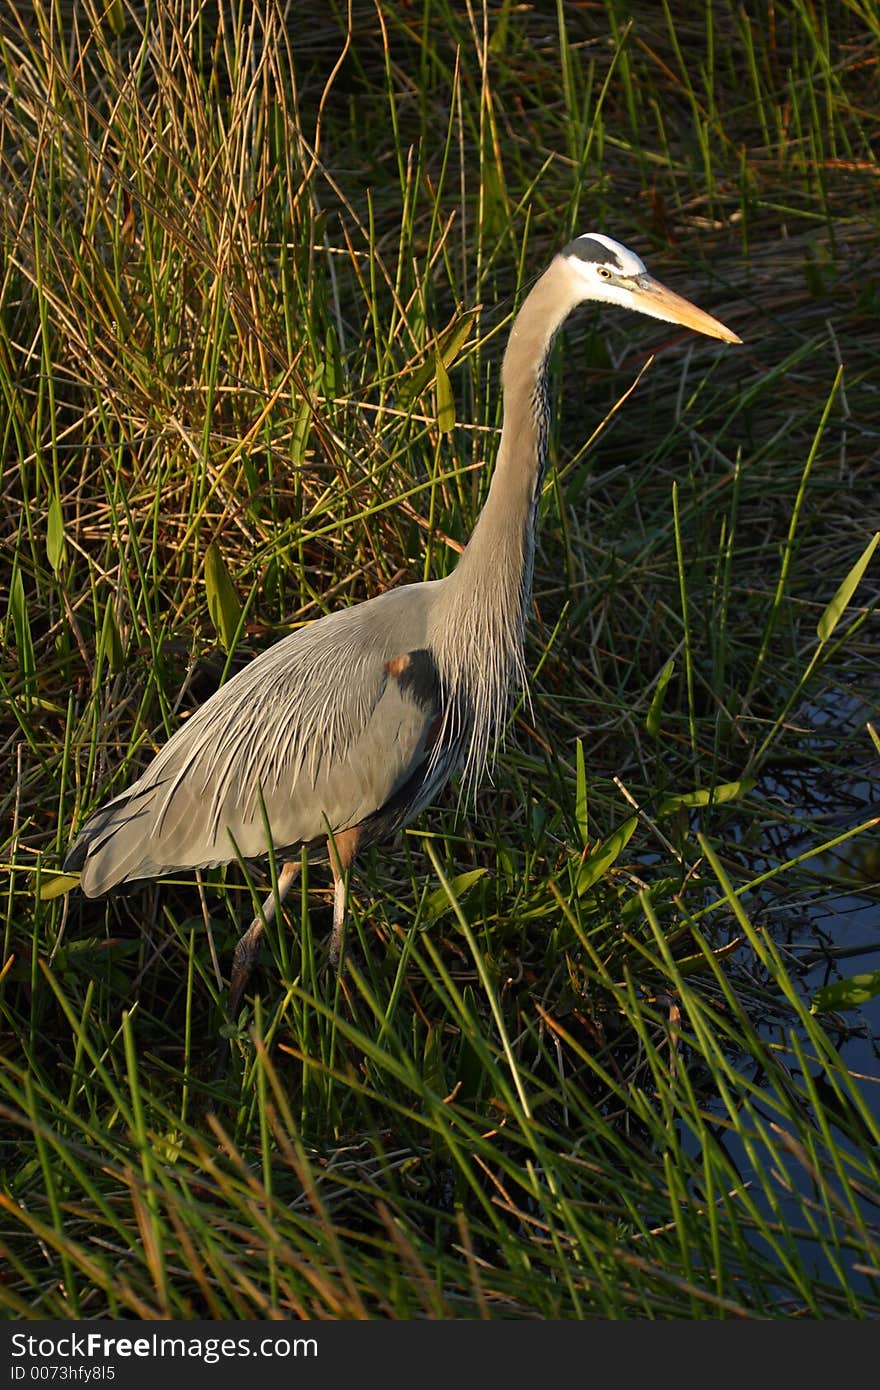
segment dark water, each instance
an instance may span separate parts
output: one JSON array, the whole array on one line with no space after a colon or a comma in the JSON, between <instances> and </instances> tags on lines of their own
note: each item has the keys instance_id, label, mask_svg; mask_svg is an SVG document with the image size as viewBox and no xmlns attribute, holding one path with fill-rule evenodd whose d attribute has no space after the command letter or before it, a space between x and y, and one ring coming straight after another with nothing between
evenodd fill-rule
<instances>
[{"instance_id":1,"label":"dark water","mask_svg":"<svg viewBox=\"0 0 880 1390\"><path fill-rule=\"evenodd\" d=\"M749 918L771 932L807 1005L819 988L854 975L880 971L880 827L875 825L828 851L813 855L747 894L743 899ZM834 692L799 712L797 724L809 729L801 749L818 757L763 777L753 793L765 803L768 813L764 835L740 856L754 877L880 815L880 759L865 729L866 719L877 720L877 708L860 697ZM837 1048L868 1110L880 1120L880 999L879 995L856 1007L820 1015L822 1025ZM819 1244L809 1239L801 1244L802 1261L821 1281L839 1285L839 1278ZM879 1281L851 1268L859 1257L842 1254L848 1287L858 1294L869 1292L875 1308ZM759 1026L767 1041L783 1044L794 1023L781 1001L780 1014ZM726 1147L746 1180L754 1172L749 1157L734 1135L727 1135ZM791 1226L803 1227L802 1204L796 1196L786 1198L780 1186L780 1203ZM864 1218L880 1237L880 1208L866 1192L862 1206ZM834 1126L832 1134L841 1151L857 1154L850 1140ZM799 1185L802 1199L816 1196L806 1170ZM757 1205L768 1210L757 1180L750 1187ZM821 1093L823 1078L813 1072ZM813 1050L804 1038L805 1055ZM789 1165L790 1176L795 1177L796 1165Z\"/></svg>"},{"instance_id":2,"label":"dark water","mask_svg":"<svg viewBox=\"0 0 880 1390\"><path fill-rule=\"evenodd\" d=\"M880 970L880 826L874 826L807 860L803 867L815 884L798 883L797 900L790 905L765 903L767 921L777 939L805 969L799 980L808 999L821 987L850 976ZM864 726L878 719L878 704L846 690L831 690L801 711L798 719L814 731L804 741L804 749L832 755L835 772L817 769L767 780L765 792L769 800L778 798L797 812L806 826L800 833L789 824L776 834L772 852L777 863L803 853L880 815L880 758ZM847 1026L840 1045L850 1069L880 1076L880 995L853 1010L847 1009L842 1016ZM866 1087L864 1097L874 1113L880 1116L880 1083Z\"/></svg>"}]
</instances>

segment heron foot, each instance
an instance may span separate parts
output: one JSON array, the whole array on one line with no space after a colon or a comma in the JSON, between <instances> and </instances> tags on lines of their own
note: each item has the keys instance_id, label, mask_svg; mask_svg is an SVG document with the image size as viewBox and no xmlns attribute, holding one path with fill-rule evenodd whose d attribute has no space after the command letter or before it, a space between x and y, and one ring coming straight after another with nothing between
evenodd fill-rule
<instances>
[{"instance_id":1,"label":"heron foot","mask_svg":"<svg viewBox=\"0 0 880 1390\"><path fill-rule=\"evenodd\" d=\"M257 917L237 943L232 962L228 1011L233 1019L237 1016L242 996L250 977L258 955L265 929L265 925L262 919Z\"/></svg>"},{"instance_id":2,"label":"heron foot","mask_svg":"<svg viewBox=\"0 0 880 1390\"><path fill-rule=\"evenodd\" d=\"M236 1019L242 997L252 972L267 925L274 920L277 908L283 901L300 870L300 862L288 861L283 866L277 881L277 892L273 889L262 905L260 914L256 916L237 943L232 962L228 1011L231 1018Z\"/></svg>"}]
</instances>

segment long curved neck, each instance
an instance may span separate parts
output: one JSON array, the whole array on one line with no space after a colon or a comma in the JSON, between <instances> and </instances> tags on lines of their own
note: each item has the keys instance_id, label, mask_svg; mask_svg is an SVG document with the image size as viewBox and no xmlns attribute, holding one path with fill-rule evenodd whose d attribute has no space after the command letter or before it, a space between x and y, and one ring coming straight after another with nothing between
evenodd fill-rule
<instances>
[{"instance_id":1,"label":"long curved neck","mask_svg":"<svg viewBox=\"0 0 880 1390\"><path fill-rule=\"evenodd\" d=\"M521 307L511 331L502 367L504 411L502 431L496 464L487 499L455 573L456 584L471 592L476 588L517 600L521 623L529 600L538 501L546 462L549 413L545 384L547 358L554 336L577 301L565 272L565 262L558 256L535 285Z\"/></svg>"},{"instance_id":2,"label":"long curved neck","mask_svg":"<svg viewBox=\"0 0 880 1390\"><path fill-rule=\"evenodd\" d=\"M545 386L546 363L553 337L578 299L565 272L565 262L558 257L531 290L514 321L503 363L504 418L496 466L484 508L454 573L448 578L434 641L438 664L449 689L465 700L473 725L465 768L466 779L477 779L494 737L496 742L508 702L511 674L524 683L523 630L531 593L537 511L545 463L549 417Z\"/></svg>"}]
</instances>

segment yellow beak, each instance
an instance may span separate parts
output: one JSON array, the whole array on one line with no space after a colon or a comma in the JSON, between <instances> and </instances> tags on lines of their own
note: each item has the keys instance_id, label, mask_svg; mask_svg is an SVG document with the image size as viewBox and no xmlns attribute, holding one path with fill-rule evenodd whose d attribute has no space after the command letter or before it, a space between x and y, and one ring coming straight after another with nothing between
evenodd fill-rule
<instances>
[{"instance_id":1,"label":"yellow beak","mask_svg":"<svg viewBox=\"0 0 880 1390\"><path fill-rule=\"evenodd\" d=\"M633 307L641 312L663 320L681 325L699 333L731 343L742 343L741 338L719 321L690 302L677 294L646 273L635 279L633 293Z\"/></svg>"}]
</instances>

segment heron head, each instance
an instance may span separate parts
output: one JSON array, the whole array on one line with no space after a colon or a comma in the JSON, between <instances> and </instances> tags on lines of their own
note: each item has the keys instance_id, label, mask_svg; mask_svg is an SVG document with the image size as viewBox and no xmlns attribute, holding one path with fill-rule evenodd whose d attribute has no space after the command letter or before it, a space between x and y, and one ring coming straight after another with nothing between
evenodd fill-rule
<instances>
[{"instance_id":1,"label":"heron head","mask_svg":"<svg viewBox=\"0 0 880 1390\"><path fill-rule=\"evenodd\" d=\"M653 278L639 257L625 246L602 234L590 233L574 239L560 252L575 280L579 300L613 304L668 322L678 324L708 336L737 344L742 340L723 324Z\"/></svg>"}]
</instances>

